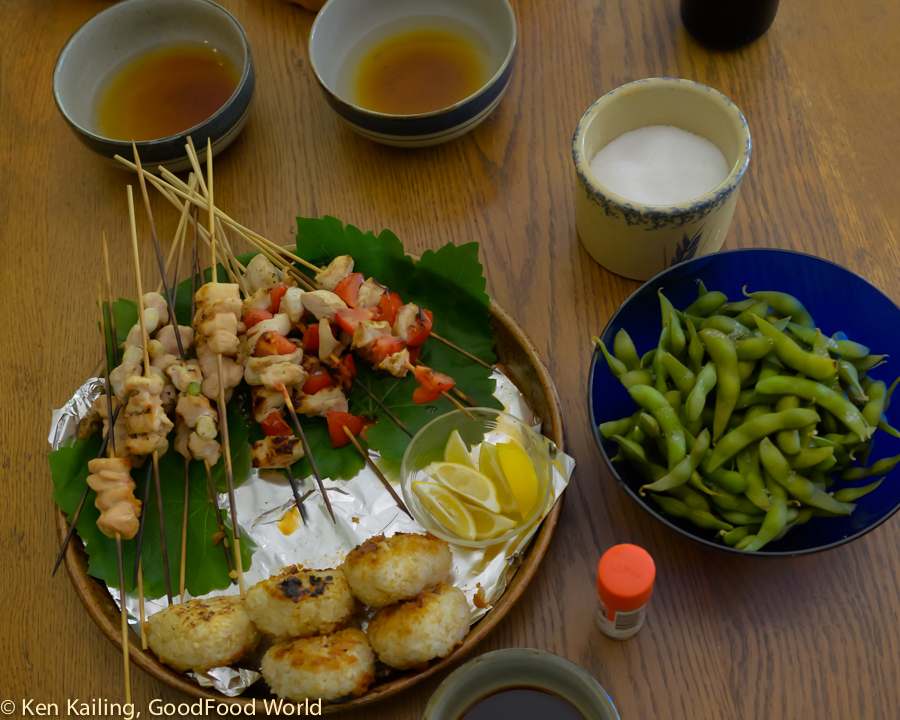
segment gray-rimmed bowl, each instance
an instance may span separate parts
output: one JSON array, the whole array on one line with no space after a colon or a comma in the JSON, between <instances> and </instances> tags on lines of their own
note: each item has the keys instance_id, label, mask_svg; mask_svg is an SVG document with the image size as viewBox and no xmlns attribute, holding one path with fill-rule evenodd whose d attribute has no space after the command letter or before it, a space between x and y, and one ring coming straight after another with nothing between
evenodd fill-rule
<instances>
[{"instance_id":1,"label":"gray-rimmed bowl","mask_svg":"<svg viewBox=\"0 0 900 720\"><path fill-rule=\"evenodd\" d=\"M133 160L131 143L104 137L99 133L96 110L98 95L105 87L111 76L134 59L153 49L174 45L208 45L223 53L240 73L238 85L224 106L203 122L176 135L136 143L143 165L154 171L160 164L174 172L191 167L184 149L188 135L192 137L202 161L206 153L207 138L211 140L213 156L226 148L237 136L246 124L255 87L255 75L251 51L244 29L231 13L210 0L124 0L98 13L78 29L67 42L57 60L53 75L53 92L58 109L79 140L106 161L117 164L113 159L116 153Z\"/></svg>"},{"instance_id":2,"label":"gray-rimmed bowl","mask_svg":"<svg viewBox=\"0 0 900 720\"><path fill-rule=\"evenodd\" d=\"M359 0L330 0L317 16L311 31L309 43L310 63L328 103L354 131L378 143L402 147L421 147L439 144L457 138L481 123L499 103L509 84L516 44L516 19L508 0ZM397 33L426 28L438 28L467 25L467 32L480 37L489 51L488 79L477 92L452 105L432 112L407 115L395 115L370 111L353 103L351 69L369 49Z\"/></svg>"},{"instance_id":3,"label":"gray-rimmed bowl","mask_svg":"<svg viewBox=\"0 0 900 720\"><path fill-rule=\"evenodd\" d=\"M586 718L592 720L621 720L609 696L597 680L582 668L567 660L543 650L526 648L511 648L487 653L466 663L448 676L431 697L422 716L422 720L457 720L477 700L505 688L527 686L548 691L567 700Z\"/></svg>"}]
</instances>

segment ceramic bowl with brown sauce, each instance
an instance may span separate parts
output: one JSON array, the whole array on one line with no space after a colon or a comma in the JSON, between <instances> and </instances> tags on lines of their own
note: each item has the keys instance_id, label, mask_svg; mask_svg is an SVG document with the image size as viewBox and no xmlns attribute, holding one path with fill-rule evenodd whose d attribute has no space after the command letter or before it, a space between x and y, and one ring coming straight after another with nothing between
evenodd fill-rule
<instances>
[{"instance_id":1,"label":"ceramic bowl with brown sauce","mask_svg":"<svg viewBox=\"0 0 900 720\"><path fill-rule=\"evenodd\" d=\"M203 160L209 138L214 155L229 145L241 131L248 118L255 85L252 55L244 30L232 14L209 0L124 0L95 15L75 32L60 53L53 74L53 92L58 109L81 142L111 163L116 154L132 159L131 141L135 141L143 164L153 170L160 164L175 172L190 167L184 147L189 135Z\"/></svg>"},{"instance_id":2,"label":"ceramic bowl with brown sauce","mask_svg":"<svg viewBox=\"0 0 900 720\"><path fill-rule=\"evenodd\" d=\"M375 3L364 0L330 0L318 15L310 34L309 49L311 65L328 103L354 131L379 143L404 147L420 147L446 142L462 135L481 123L498 105L509 84L516 44L516 20L508 0L385 0Z\"/></svg>"},{"instance_id":3,"label":"ceramic bowl with brown sauce","mask_svg":"<svg viewBox=\"0 0 900 720\"><path fill-rule=\"evenodd\" d=\"M619 720L619 716L608 694L588 672L566 659L542 650L526 648L513 648L487 653L468 662L449 675L430 698L421 720L493 720L506 717L524 720Z\"/></svg>"}]
</instances>

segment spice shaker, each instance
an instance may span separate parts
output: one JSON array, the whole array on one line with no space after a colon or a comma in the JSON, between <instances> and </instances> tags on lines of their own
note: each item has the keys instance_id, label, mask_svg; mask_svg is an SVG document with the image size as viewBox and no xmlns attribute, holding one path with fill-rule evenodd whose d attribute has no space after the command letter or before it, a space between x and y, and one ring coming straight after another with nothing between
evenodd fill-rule
<instances>
[{"instance_id":1,"label":"spice shaker","mask_svg":"<svg viewBox=\"0 0 900 720\"><path fill-rule=\"evenodd\" d=\"M597 580L598 606L596 621L598 628L605 634L615 639L623 640L634 636L641 628L645 620L648 601L652 593L655 576L655 564L648 552L642 548L632 544L620 544L611 548L604 553L599 562Z\"/></svg>"}]
</instances>

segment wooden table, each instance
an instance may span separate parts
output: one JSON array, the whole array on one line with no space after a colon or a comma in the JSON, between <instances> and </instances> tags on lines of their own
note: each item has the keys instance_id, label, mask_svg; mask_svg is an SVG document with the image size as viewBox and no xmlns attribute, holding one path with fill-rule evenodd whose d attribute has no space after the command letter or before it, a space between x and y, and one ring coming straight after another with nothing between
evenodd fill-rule
<instances>
[{"instance_id":1,"label":"wooden table","mask_svg":"<svg viewBox=\"0 0 900 720\"><path fill-rule=\"evenodd\" d=\"M541 647L585 666L608 690L624 719L894 718L900 703L900 520L827 554L776 562L738 559L691 544L654 521L619 490L595 447L585 409L591 338L638 284L610 274L591 260L576 238L573 209L572 130L583 112L598 96L632 79L676 75L709 84L732 98L747 116L755 147L726 247L772 246L809 252L846 265L898 300L900 196L896 131L900 105L900 4L893 0L786 0L770 32L750 47L730 54L709 53L691 40L681 27L677 0L513 1L519 23L519 48L510 90L492 117L465 138L433 149L405 151L377 146L351 133L327 106L311 74L305 45L314 15L280 0L222 0L246 27L258 68L257 104L244 134L217 160L216 199L231 215L273 239L290 242L294 217L331 214L365 229L392 228L414 253L450 242L479 241L490 293L527 329L557 380L568 422L569 450L579 462L554 543L525 596L478 651L517 646ZM45 452L50 409L61 405L97 363L94 318L100 232L107 231L121 295L133 297L124 186L136 178L101 162L78 143L53 106L50 77L57 53L75 29L108 2L4 2L0 30L0 282L6 322L0 371L3 398L0 443L5 494L0 507L0 561L7 590L0 615L1 700L34 697L40 702L119 697L122 680L121 656L88 619L63 572L51 580L49 572L57 547ZM657 560L658 580L646 628L625 644L606 639L594 627L596 563L603 549L625 540L645 546ZM417 718L442 676L364 713L367 718ZM183 696L135 671L135 698L144 718L153 698L179 701ZM163 236L172 237L176 214L156 197L154 207ZM152 263L146 220L139 218L144 268Z\"/></svg>"}]
</instances>

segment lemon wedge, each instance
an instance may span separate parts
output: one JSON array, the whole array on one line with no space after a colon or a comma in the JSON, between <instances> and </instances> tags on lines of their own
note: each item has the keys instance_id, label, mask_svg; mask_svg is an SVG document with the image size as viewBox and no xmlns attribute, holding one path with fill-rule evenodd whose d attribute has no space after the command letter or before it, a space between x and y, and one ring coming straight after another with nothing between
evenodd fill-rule
<instances>
[{"instance_id":1,"label":"lemon wedge","mask_svg":"<svg viewBox=\"0 0 900 720\"><path fill-rule=\"evenodd\" d=\"M452 431L444 450L444 461L450 463L454 463L466 466L475 469L467 446L462 439L457 429Z\"/></svg>"},{"instance_id":2,"label":"lemon wedge","mask_svg":"<svg viewBox=\"0 0 900 720\"><path fill-rule=\"evenodd\" d=\"M453 493L441 485L422 481L414 481L411 486L414 494L438 523L442 525L450 532L466 540L474 540L476 536L476 525L472 515L463 502Z\"/></svg>"},{"instance_id":3,"label":"lemon wedge","mask_svg":"<svg viewBox=\"0 0 900 720\"><path fill-rule=\"evenodd\" d=\"M518 506L508 483L503 475L497 452L497 446L487 442L483 442L479 454L479 471L493 481L502 512L507 513L518 512Z\"/></svg>"},{"instance_id":4,"label":"lemon wedge","mask_svg":"<svg viewBox=\"0 0 900 720\"><path fill-rule=\"evenodd\" d=\"M534 467L526 452L520 446L510 443L502 443L497 445L497 453L502 473L510 488L523 519L527 518L533 510L538 498L538 481Z\"/></svg>"},{"instance_id":5,"label":"lemon wedge","mask_svg":"<svg viewBox=\"0 0 900 720\"><path fill-rule=\"evenodd\" d=\"M467 503L463 503L473 518L475 524L476 534L476 539L481 540L491 538L502 534L511 529L517 525L515 521L503 515L496 514L471 504Z\"/></svg>"},{"instance_id":6,"label":"lemon wedge","mask_svg":"<svg viewBox=\"0 0 900 720\"><path fill-rule=\"evenodd\" d=\"M501 509L497 496L495 485L490 479L473 468L460 464L445 462L441 463L433 463L426 469L427 473L441 484L461 497L490 511L499 513Z\"/></svg>"}]
</instances>

